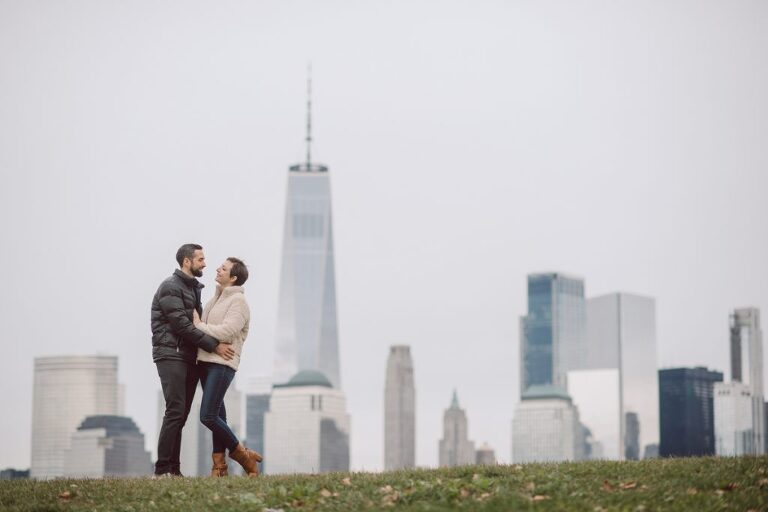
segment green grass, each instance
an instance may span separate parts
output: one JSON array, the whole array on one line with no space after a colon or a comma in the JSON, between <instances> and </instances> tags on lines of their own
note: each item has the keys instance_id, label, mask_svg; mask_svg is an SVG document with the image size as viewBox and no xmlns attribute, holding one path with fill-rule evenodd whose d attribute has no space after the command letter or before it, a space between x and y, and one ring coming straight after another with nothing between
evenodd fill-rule
<instances>
[{"instance_id":1,"label":"green grass","mask_svg":"<svg viewBox=\"0 0 768 512\"><path fill-rule=\"evenodd\" d=\"M71 480L0 482L0 511L56 510L79 511L177 511L239 510L243 511L284 510L330 511L337 510L409 510L418 511L455 509L487 511L534 510L577 510L593 512L604 510L644 511L671 510L704 512L717 510L768 511L768 457L663 459L635 462L596 462L499 466L470 466L448 469L403 471L383 473L337 473L324 475L272 476L254 479L245 477L212 478Z\"/></svg>"}]
</instances>

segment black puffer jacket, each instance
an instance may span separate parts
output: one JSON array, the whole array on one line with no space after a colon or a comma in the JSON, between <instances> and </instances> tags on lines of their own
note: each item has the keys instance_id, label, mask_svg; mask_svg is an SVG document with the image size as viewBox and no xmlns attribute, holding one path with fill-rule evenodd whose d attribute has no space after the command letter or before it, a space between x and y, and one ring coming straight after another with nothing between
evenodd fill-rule
<instances>
[{"instance_id":1,"label":"black puffer jacket","mask_svg":"<svg viewBox=\"0 0 768 512\"><path fill-rule=\"evenodd\" d=\"M197 310L198 314L202 315L201 299L201 290L204 286L196 279L185 274L177 269L174 274L161 283L152 301L151 316L151 321L153 353L153 361L168 359L183 360L194 364L197 356L197 349L201 348L209 352L213 352L219 341L193 326L193 310Z\"/></svg>"}]
</instances>

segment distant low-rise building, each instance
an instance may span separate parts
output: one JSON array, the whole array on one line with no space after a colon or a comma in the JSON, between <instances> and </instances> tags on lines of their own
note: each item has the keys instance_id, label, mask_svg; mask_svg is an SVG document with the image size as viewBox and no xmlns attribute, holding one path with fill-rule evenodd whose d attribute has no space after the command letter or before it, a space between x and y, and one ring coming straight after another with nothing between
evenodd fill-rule
<instances>
[{"instance_id":1,"label":"distant low-rise building","mask_svg":"<svg viewBox=\"0 0 768 512\"><path fill-rule=\"evenodd\" d=\"M88 416L72 435L70 447L64 454L64 476L74 478L129 477L138 477L152 474L152 465L150 453L144 449L144 436L130 418L110 415Z\"/></svg>"},{"instance_id":2,"label":"distant low-rise building","mask_svg":"<svg viewBox=\"0 0 768 512\"><path fill-rule=\"evenodd\" d=\"M331 383L322 373L312 370L303 370L291 378L287 383L274 385L268 411L264 416L264 435L265 451L269 457L266 467L269 474L299 473L321 473L337 471L348 471L350 462L349 451L350 418L346 411L346 400L341 390L333 388Z\"/></svg>"},{"instance_id":3,"label":"distant low-rise building","mask_svg":"<svg viewBox=\"0 0 768 512\"><path fill-rule=\"evenodd\" d=\"M512 458L515 463L569 461L581 459L583 443L582 434L582 426L579 421L578 411L565 391L555 386L531 386L521 395L521 401L516 408L513 420Z\"/></svg>"},{"instance_id":4,"label":"distant low-rise building","mask_svg":"<svg viewBox=\"0 0 768 512\"><path fill-rule=\"evenodd\" d=\"M479 465L495 465L497 462L495 452L487 443L483 443L476 451L476 458L475 463Z\"/></svg>"},{"instance_id":5,"label":"distant low-rise building","mask_svg":"<svg viewBox=\"0 0 768 512\"><path fill-rule=\"evenodd\" d=\"M12 468L8 468L0 471L0 480L11 480L26 479L30 477L30 470L19 470Z\"/></svg>"}]
</instances>

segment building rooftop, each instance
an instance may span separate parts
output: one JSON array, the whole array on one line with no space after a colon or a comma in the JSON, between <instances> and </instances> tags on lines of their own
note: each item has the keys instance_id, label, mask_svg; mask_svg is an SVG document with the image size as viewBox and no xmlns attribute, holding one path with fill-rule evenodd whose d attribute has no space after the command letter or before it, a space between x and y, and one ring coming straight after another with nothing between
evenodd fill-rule
<instances>
[{"instance_id":1,"label":"building rooftop","mask_svg":"<svg viewBox=\"0 0 768 512\"><path fill-rule=\"evenodd\" d=\"M571 398L565 390L559 387L551 385L535 385L531 386L521 394L521 400L548 399L562 399L571 401Z\"/></svg>"},{"instance_id":2,"label":"building rooftop","mask_svg":"<svg viewBox=\"0 0 768 512\"><path fill-rule=\"evenodd\" d=\"M107 435L111 436L122 433L138 433L139 429L131 418L112 415L96 415L86 417L80 425L77 430L103 429L107 429Z\"/></svg>"},{"instance_id":3,"label":"building rooftop","mask_svg":"<svg viewBox=\"0 0 768 512\"><path fill-rule=\"evenodd\" d=\"M281 384L275 384L273 388L301 387L312 386L318 386L332 388L332 384L324 374L315 370L302 370L293 376L288 382Z\"/></svg>"}]
</instances>

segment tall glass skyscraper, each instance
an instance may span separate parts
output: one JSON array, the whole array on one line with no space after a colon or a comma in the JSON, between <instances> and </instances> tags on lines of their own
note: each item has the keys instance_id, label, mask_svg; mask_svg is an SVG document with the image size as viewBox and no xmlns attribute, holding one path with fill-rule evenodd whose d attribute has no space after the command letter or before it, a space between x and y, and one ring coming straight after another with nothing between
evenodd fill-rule
<instances>
[{"instance_id":1,"label":"tall glass skyscraper","mask_svg":"<svg viewBox=\"0 0 768 512\"><path fill-rule=\"evenodd\" d=\"M586 322L585 311L584 284L582 279L569 277L559 273L547 273L528 275L528 314L521 318L521 394L532 385L551 385L565 390L567 386L566 375L568 370L583 367L582 360L585 356L585 329Z\"/></svg>"},{"instance_id":2,"label":"tall glass skyscraper","mask_svg":"<svg viewBox=\"0 0 768 512\"><path fill-rule=\"evenodd\" d=\"M315 370L323 373L337 390L341 387L338 346L334 259L330 181L328 167L311 163L309 149L311 123L308 115L307 158L305 163L291 166L289 170L285 215L275 360L273 378L275 383L285 383L298 372L304 370Z\"/></svg>"},{"instance_id":3,"label":"tall glass skyscraper","mask_svg":"<svg viewBox=\"0 0 768 512\"><path fill-rule=\"evenodd\" d=\"M617 392L619 403L620 446L618 452L619 459L631 459L642 454L646 446L659 443L659 401L656 352L655 302L653 298L626 293L613 293L587 299L587 348L575 370L618 369L618 389L611 390L605 389L592 398L602 403L609 394ZM576 402L579 407L587 404ZM641 443L634 447L635 442Z\"/></svg>"}]
</instances>

